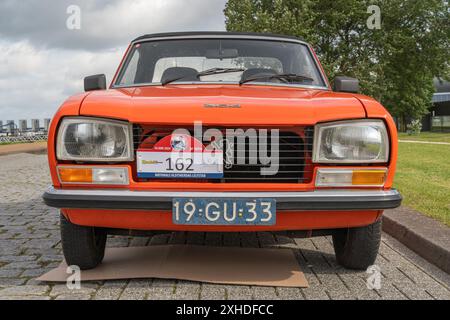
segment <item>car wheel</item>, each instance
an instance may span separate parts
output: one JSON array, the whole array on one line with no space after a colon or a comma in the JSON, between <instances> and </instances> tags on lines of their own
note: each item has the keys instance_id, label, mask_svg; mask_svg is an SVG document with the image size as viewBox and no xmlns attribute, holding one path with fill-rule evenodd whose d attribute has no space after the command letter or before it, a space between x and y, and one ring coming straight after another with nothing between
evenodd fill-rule
<instances>
[{"instance_id":1,"label":"car wheel","mask_svg":"<svg viewBox=\"0 0 450 320\"><path fill-rule=\"evenodd\" d=\"M333 233L333 243L337 262L345 268L354 269L365 269L374 264L377 256L381 239L381 219L376 222L368 226L353 228L341 229Z\"/></svg>"},{"instance_id":2,"label":"car wheel","mask_svg":"<svg viewBox=\"0 0 450 320\"><path fill-rule=\"evenodd\" d=\"M75 225L68 221L61 213L60 218L60 224L62 247L64 255L67 265L77 265L81 270L85 270L94 268L102 262L104 256L107 234L102 230L98 228Z\"/></svg>"}]
</instances>

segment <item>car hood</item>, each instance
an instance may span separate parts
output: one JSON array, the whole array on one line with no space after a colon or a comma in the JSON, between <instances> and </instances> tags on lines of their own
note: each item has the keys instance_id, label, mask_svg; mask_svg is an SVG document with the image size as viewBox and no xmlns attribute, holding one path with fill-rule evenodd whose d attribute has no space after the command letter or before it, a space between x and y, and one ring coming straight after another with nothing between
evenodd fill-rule
<instances>
[{"instance_id":1,"label":"car hood","mask_svg":"<svg viewBox=\"0 0 450 320\"><path fill-rule=\"evenodd\" d=\"M200 121L204 124L211 125L303 125L314 124L318 122L352 118L362 118L367 117L364 108L359 99L350 94L332 92L325 90L318 90L277 86L239 85L169 85L164 87L160 86L151 86L105 90L92 92L84 100L80 109L80 115L122 119L135 123L158 124L191 124L196 121Z\"/></svg>"}]
</instances>

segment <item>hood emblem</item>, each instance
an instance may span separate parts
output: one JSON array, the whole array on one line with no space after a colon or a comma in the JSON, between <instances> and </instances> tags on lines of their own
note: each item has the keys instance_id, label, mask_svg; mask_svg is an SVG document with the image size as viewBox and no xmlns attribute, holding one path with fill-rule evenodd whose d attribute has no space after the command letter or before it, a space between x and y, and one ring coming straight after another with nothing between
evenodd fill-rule
<instances>
[{"instance_id":1,"label":"hood emblem","mask_svg":"<svg viewBox=\"0 0 450 320\"><path fill-rule=\"evenodd\" d=\"M183 136L173 136L171 140L171 146L173 150L181 151L186 149L186 138Z\"/></svg>"},{"instance_id":2,"label":"hood emblem","mask_svg":"<svg viewBox=\"0 0 450 320\"><path fill-rule=\"evenodd\" d=\"M239 104L210 104L208 103L203 105L205 106L203 107L208 108L241 108L241 105Z\"/></svg>"}]
</instances>

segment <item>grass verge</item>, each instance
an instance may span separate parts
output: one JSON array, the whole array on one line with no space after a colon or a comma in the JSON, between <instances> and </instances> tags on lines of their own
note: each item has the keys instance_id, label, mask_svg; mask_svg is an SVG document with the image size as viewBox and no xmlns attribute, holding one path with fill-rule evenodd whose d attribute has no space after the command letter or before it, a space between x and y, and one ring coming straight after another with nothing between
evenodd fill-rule
<instances>
[{"instance_id":1,"label":"grass verge","mask_svg":"<svg viewBox=\"0 0 450 320\"><path fill-rule=\"evenodd\" d=\"M422 141L437 142L445 142L450 143L450 133L427 132L422 132L422 133L415 135L409 135L406 133L399 133L399 139L402 140Z\"/></svg>"},{"instance_id":2,"label":"grass verge","mask_svg":"<svg viewBox=\"0 0 450 320\"><path fill-rule=\"evenodd\" d=\"M396 176L394 185L402 194L404 198L403 204L419 211L450 226L450 146L442 145L403 143L399 142L399 153Z\"/></svg>"}]
</instances>

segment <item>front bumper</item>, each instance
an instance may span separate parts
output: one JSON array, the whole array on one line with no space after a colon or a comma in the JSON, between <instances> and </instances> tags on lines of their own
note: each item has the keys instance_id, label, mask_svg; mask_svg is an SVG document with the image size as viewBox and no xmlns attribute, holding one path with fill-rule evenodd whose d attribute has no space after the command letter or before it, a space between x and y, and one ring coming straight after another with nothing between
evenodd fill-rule
<instances>
[{"instance_id":1,"label":"front bumper","mask_svg":"<svg viewBox=\"0 0 450 320\"><path fill-rule=\"evenodd\" d=\"M271 198L276 200L277 211L307 211L340 210L381 210L395 208L401 205L402 197L396 189L388 190L319 190L308 192L206 192L138 191L111 189L57 189L50 187L43 195L44 202L49 206L66 209L72 208L81 209L105 209L158 211L167 210L172 210L172 199L185 197L192 198Z\"/></svg>"}]
</instances>

